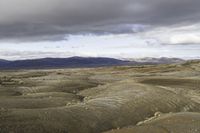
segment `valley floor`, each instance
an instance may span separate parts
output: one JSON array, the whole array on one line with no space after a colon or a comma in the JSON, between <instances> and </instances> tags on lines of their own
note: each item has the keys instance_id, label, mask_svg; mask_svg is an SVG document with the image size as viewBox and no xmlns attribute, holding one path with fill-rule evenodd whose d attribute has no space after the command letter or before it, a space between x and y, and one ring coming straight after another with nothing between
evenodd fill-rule
<instances>
[{"instance_id":1,"label":"valley floor","mask_svg":"<svg viewBox=\"0 0 200 133\"><path fill-rule=\"evenodd\" d=\"M191 61L181 64L143 66L126 66L112 67L72 69L36 70L20 70L0 71L0 133L89 133L168 133L200 133L200 61Z\"/></svg>"}]
</instances>

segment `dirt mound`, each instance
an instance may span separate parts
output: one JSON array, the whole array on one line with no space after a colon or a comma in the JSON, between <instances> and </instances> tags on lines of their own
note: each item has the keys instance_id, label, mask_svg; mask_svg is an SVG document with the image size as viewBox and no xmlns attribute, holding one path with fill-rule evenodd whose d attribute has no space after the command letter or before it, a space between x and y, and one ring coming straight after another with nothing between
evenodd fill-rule
<instances>
[{"instance_id":1,"label":"dirt mound","mask_svg":"<svg viewBox=\"0 0 200 133\"><path fill-rule=\"evenodd\" d=\"M200 132L198 127L200 122L198 113L185 113L188 112L200 112L200 92L199 88L200 82L199 62L195 63L166 65L114 67L104 68L78 69L34 70L4 71L0 72L1 76L0 89L0 133L86 133L99 133L116 129L123 129L112 131L118 133L130 133L135 132L142 133L149 132L158 133L162 132L187 133ZM166 114L161 115L155 112L161 112ZM130 126L130 128L124 128Z\"/></svg>"},{"instance_id":2,"label":"dirt mound","mask_svg":"<svg viewBox=\"0 0 200 133\"><path fill-rule=\"evenodd\" d=\"M61 107L45 109L26 110L22 109L14 109L7 112L1 112L1 119L5 121L0 124L0 128L6 131L12 131L22 133L32 133L32 131L37 131L37 133L41 133L50 132L59 129L59 132L80 133L96 133L108 130L126 126L130 125L134 125L141 121L154 115L155 112L159 111L167 113L169 112L192 111L199 111L200 107L199 104L195 103L184 97L178 96L171 92L157 87L151 87L144 85L135 83L131 80L126 80L128 81L123 81L85 90L78 93L86 98L82 102L72 105ZM49 125L53 125L46 129L45 127Z\"/></svg>"},{"instance_id":3,"label":"dirt mound","mask_svg":"<svg viewBox=\"0 0 200 133\"><path fill-rule=\"evenodd\" d=\"M169 114L161 115L161 116L139 126L136 126L122 129L114 130L106 132L104 133L148 133L173 133L199 133L200 131L200 113L192 113L186 112L188 113L181 113Z\"/></svg>"}]
</instances>

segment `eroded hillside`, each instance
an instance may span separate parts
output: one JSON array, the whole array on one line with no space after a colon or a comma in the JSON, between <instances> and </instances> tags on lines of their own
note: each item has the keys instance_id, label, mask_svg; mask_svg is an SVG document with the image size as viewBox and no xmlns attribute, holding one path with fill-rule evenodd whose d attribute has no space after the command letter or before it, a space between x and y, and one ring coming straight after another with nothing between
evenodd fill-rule
<instances>
[{"instance_id":1,"label":"eroded hillside","mask_svg":"<svg viewBox=\"0 0 200 133\"><path fill-rule=\"evenodd\" d=\"M43 70L32 70L0 71L0 133L12 132L17 133L99 133L103 132L130 133L134 132L143 133L147 131L156 132L172 132L191 133L200 132L200 73L200 61L193 61L182 64L161 65L143 66L134 66L136 67L126 66L101 68L79 69L65 69ZM196 121L188 123L182 121ZM175 126L183 127L185 128L174 128ZM166 121L172 121L166 124Z\"/></svg>"}]
</instances>

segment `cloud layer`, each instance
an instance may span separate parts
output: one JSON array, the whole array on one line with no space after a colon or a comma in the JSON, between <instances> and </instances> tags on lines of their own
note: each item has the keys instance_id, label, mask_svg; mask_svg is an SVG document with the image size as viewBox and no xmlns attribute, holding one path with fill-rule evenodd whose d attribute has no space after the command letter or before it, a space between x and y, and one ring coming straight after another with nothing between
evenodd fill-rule
<instances>
[{"instance_id":1,"label":"cloud layer","mask_svg":"<svg viewBox=\"0 0 200 133\"><path fill-rule=\"evenodd\" d=\"M0 0L0 39L6 41L6 40L23 41L61 40L66 38L67 35L74 34L105 34L109 33L113 34L130 33L135 33L152 29L162 26L166 27L173 25L189 25L199 23L200 19L200 1L198 0L34 0L30 1L26 0ZM184 40L180 40L180 42L187 42L192 39L199 42L199 39L191 35L187 36L188 39ZM179 35L177 38L182 38Z\"/></svg>"}]
</instances>

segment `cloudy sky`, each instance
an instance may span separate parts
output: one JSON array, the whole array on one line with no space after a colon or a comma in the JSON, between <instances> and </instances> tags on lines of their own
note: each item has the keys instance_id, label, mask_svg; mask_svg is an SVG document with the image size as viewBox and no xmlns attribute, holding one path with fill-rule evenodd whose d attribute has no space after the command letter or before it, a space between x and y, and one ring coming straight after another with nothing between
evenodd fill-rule
<instances>
[{"instance_id":1,"label":"cloudy sky","mask_svg":"<svg viewBox=\"0 0 200 133\"><path fill-rule=\"evenodd\" d=\"M200 0L30 0L0 0L0 58L12 60L32 58L55 57L86 56L97 56L120 58L164 57L195 58L200 58Z\"/></svg>"}]
</instances>

